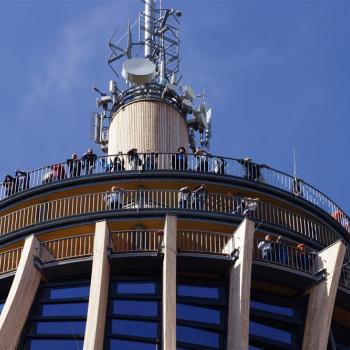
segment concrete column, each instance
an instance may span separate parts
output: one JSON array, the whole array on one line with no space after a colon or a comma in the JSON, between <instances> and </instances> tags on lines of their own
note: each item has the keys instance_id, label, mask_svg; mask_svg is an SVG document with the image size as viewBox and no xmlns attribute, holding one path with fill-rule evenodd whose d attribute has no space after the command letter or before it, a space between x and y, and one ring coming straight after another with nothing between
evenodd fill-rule
<instances>
[{"instance_id":1,"label":"concrete column","mask_svg":"<svg viewBox=\"0 0 350 350\"><path fill-rule=\"evenodd\" d=\"M108 292L110 272L110 267L108 259L109 233L108 227L106 221L96 222L95 236L94 237L93 259L88 310L84 342L84 350L96 350L103 349L108 297Z\"/></svg>"},{"instance_id":2,"label":"concrete column","mask_svg":"<svg viewBox=\"0 0 350 350\"><path fill-rule=\"evenodd\" d=\"M42 278L40 271L34 265L34 261L35 257L39 257L42 261L47 261L53 259L50 254L40 243L34 235L26 238L17 270L4 306L0 316L0 346L2 350L15 350L18 344L23 327L25 323L35 297L39 285Z\"/></svg>"},{"instance_id":3,"label":"concrete column","mask_svg":"<svg viewBox=\"0 0 350 350\"><path fill-rule=\"evenodd\" d=\"M176 259L177 249L176 245L177 241L177 220L176 216L171 216L167 215L166 218L164 230L164 249L163 272L163 294L162 298L163 302L162 333L163 350L172 350L176 349Z\"/></svg>"},{"instance_id":4,"label":"concrete column","mask_svg":"<svg viewBox=\"0 0 350 350\"><path fill-rule=\"evenodd\" d=\"M244 218L244 220L234 233L232 238L228 243L224 249L224 253L231 253L235 247L239 253L237 260L231 268L230 274L229 289L228 327L227 350L248 349L249 341L249 324L250 302L251 271L252 267L253 240L254 236L254 222Z\"/></svg>"},{"instance_id":5,"label":"concrete column","mask_svg":"<svg viewBox=\"0 0 350 350\"><path fill-rule=\"evenodd\" d=\"M335 299L346 249L345 245L340 240L325 249L318 254L320 267L326 269L326 278L316 285L311 288L310 293L302 349L305 350L315 349L320 350L326 350L327 346Z\"/></svg>"}]
</instances>

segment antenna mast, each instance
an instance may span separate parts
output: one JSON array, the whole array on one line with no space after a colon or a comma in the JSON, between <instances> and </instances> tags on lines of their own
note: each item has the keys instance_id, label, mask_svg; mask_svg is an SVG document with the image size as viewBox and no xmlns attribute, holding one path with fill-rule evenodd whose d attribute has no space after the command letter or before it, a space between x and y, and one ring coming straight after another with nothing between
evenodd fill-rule
<instances>
[{"instance_id":1,"label":"antenna mast","mask_svg":"<svg viewBox=\"0 0 350 350\"><path fill-rule=\"evenodd\" d=\"M144 31L145 53L145 58L149 60L152 60L153 44L154 25L155 13L155 0L145 0L145 12L144 17L145 24Z\"/></svg>"}]
</instances>

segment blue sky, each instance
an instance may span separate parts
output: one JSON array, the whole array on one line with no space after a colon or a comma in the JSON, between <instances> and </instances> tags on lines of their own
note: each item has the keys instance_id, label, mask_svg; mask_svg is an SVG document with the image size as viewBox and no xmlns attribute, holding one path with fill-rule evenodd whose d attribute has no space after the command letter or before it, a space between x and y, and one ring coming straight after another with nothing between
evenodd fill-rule
<instances>
[{"instance_id":1,"label":"blue sky","mask_svg":"<svg viewBox=\"0 0 350 350\"><path fill-rule=\"evenodd\" d=\"M208 103L213 109L213 136L211 146L212 153L235 157L251 156L256 161L290 173L293 169L292 148L296 148L298 176L327 194L350 214L349 158L350 72L350 1L204 1L177 1L165 1L168 6L183 10L181 32L183 61L182 66L183 81L190 84L199 92L205 87ZM0 40L1 46L0 65L1 87L0 102L1 138L0 178L16 169L34 169L49 163L65 160L73 151L82 154L92 143L89 138L90 113L95 109L95 95L92 91L93 82L104 90L113 74L106 63L109 52L107 43L116 26L124 31L129 16L132 21L142 6L139 1L73 1L0 1Z\"/></svg>"}]
</instances>

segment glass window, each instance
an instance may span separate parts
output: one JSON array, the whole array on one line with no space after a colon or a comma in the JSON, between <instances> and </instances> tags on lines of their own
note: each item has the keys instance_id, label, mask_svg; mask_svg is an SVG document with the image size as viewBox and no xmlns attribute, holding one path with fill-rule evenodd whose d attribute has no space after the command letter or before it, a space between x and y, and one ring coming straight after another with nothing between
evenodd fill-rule
<instances>
[{"instance_id":1,"label":"glass window","mask_svg":"<svg viewBox=\"0 0 350 350\"><path fill-rule=\"evenodd\" d=\"M119 315L142 316L150 316L154 317L158 316L158 302L150 301L144 301L124 300L113 300L113 315Z\"/></svg>"},{"instance_id":2,"label":"glass window","mask_svg":"<svg viewBox=\"0 0 350 350\"><path fill-rule=\"evenodd\" d=\"M37 334L52 334L81 335L85 335L85 321L56 321L54 322L37 322L33 323L33 327L32 331Z\"/></svg>"},{"instance_id":3,"label":"glass window","mask_svg":"<svg viewBox=\"0 0 350 350\"><path fill-rule=\"evenodd\" d=\"M80 286L64 287L59 287L49 288L45 289L44 294L45 297L51 300L64 299L84 298L88 298L90 289L88 285L83 286L81 284Z\"/></svg>"},{"instance_id":4,"label":"glass window","mask_svg":"<svg viewBox=\"0 0 350 350\"><path fill-rule=\"evenodd\" d=\"M220 339L219 334L212 332L194 328L190 327L181 326L177 325L177 341L210 347L217 349L219 348Z\"/></svg>"},{"instance_id":5,"label":"glass window","mask_svg":"<svg viewBox=\"0 0 350 350\"><path fill-rule=\"evenodd\" d=\"M220 317L220 313L218 310L201 307L183 304L177 304L177 310L176 308L177 315L177 319L194 321L206 323L219 325L221 322Z\"/></svg>"},{"instance_id":6,"label":"glass window","mask_svg":"<svg viewBox=\"0 0 350 350\"><path fill-rule=\"evenodd\" d=\"M43 316L57 317L64 316L86 316L87 314L87 310L88 304L86 303L59 303L57 304L45 304L41 305L40 310L40 314Z\"/></svg>"},{"instance_id":7,"label":"glass window","mask_svg":"<svg viewBox=\"0 0 350 350\"><path fill-rule=\"evenodd\" d=\"M177 292L178 296L200 298L219 299L220 294L219 292L219 288L213 287L207 287L188 285L183 285L179 284L177 288Z\"/></svg>"},{"instance_id":8,"label":"glass window","mask_svg":"<svg viewBox=\"0 0 350 350\"><path fill-rule=\"evenodd\" d=\"M292 317L294 317L294 312L293 308L280 306L261 302L259 301L255 301L251 300L250 307L253 309L259 310L282 315Z\"/></svg>"},{"instance_id":9,"label":"glass window","mask_svg":"<svg viewBox=\"0 0 350 350\"><path fill-rule=\"evenodd\" d=\"M50 340L44 339L33 339L28 341L28 348L31 350L65 350L82 350L83 348L83 341L81 340L68 340L54 339Z\"/></svg>"},{"instance_id":10,"label":"glass window","mask_svg":"<svg viewBox=\"0 0 350 350\"><path fill-rule=\"evenodd\" d=\"M136 336L140 337L149 338L158 338L158 324L153 322L132 321L126 320L112 320L112 324L111 326L113 334L120 335Z\"/></svg>"},{"instance_id":11,"label":"glass window","mask_svg":"<svg viewBox=\"0 0 350 350\"><path fill-rule=\"evenodd\" d=\"M110 339L108 349L113 350L119 349L122 350L157 350L157 344L144 343L142 342L130 341L115 339Z\"/></svg>"},{"instance_id":12,"label":"glass window","mask_svg":"<svg viewBox=\"0 0 350 350\"><path fill-rule=\"evenodd\" d=\"M155 283L151 282L118 282L115 289L117 294L125 294L136 295L151 294L155 294L156 292L156 287Z\"/></svg>"},{"instance_id":13,"label":"glass window","mask_svg":"<svg viewBox=\"0 0 350 350\"><path fill-rule=\"evenodd\" d=\"M0 303L0 313L1 313L4 306L4 303Z\"/></svg>"},{"instance_id":14,"label":"glass window","mask_svg":"<svg viewBox=\"0 0 350 350\"><path fill-rule=\"evenodd\" d=\"M265 325L256 322L250 321L250 325L249 330L251 335L254 335L273 340L284 343L291 344L292 342L292 335L291 333L284 330Z\"/></svg>"}]
</instances>

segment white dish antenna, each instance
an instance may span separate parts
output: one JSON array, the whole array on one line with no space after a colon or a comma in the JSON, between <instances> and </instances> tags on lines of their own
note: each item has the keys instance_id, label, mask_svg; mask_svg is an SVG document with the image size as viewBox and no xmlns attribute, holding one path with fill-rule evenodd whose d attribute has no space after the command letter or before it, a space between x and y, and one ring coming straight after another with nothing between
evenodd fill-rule
<instances>
[{"instance_id":1,"label":"white dish antenna","mask_svg":"<svg viewBox=\"0 0 350 350\"><path fill-rule=\"evenodd\" d=\"M150 61L143 58L131 58L124 62L123 65L122 74L123 78L132 83L139 85L149 83L155 78L156 72L156 67L154 63Z\"/></svg>"}]
</instances>

